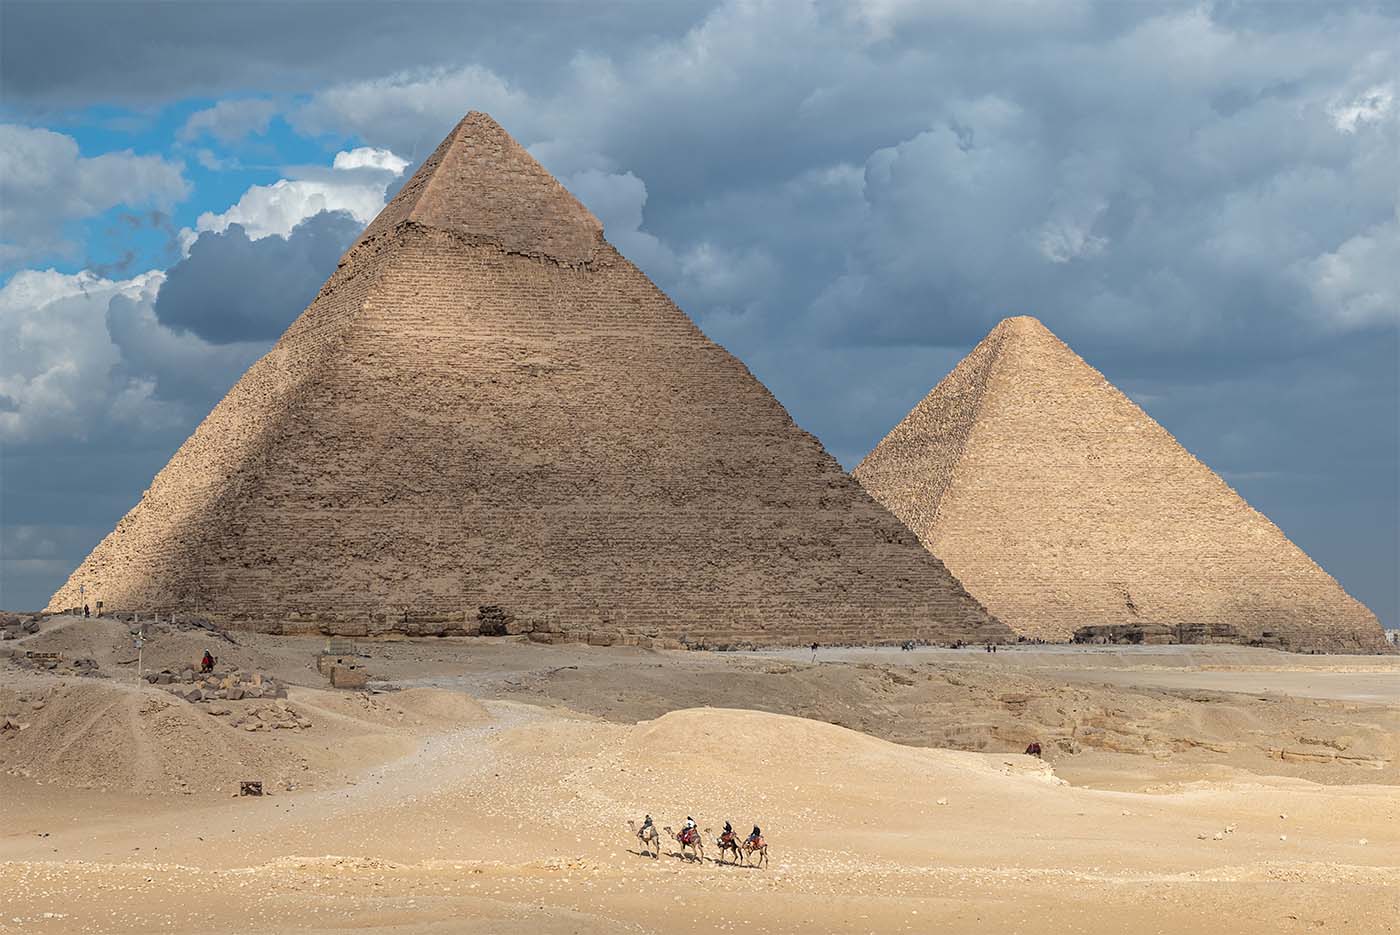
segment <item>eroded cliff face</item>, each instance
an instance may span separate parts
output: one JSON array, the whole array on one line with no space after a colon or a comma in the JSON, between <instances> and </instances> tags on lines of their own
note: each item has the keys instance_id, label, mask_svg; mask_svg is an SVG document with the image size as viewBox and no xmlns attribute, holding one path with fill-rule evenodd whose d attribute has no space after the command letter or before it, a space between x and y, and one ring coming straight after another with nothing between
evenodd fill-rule
<instances>
[{"instance_id":1,"label":"eroded cliff face","mask_svg":"<svg viewBox=\"0 0 1400 935\"><path fill-rule=\"evenodd\" d=\"M1386 647L1378 620L1280 531L1107 380L1032 317L1003 320L856 468L854 475L868 491L898 515L992 613L1022 635L1064 641L1083 627L1218 628L1239 638L1298 650L1383 651Z\"/></svg>"},{"instance_id":2,"label":"eroded cliff face","mask_svg":"<svg viewBox=\"0 0 1400 935\"><path fill-rule=\"evenodd\" d=\"M78 606L78 585L108 610L198 611L261 629L353 634L389 630L423 633L474 632L480 621L546 639L734 645L1010 638L895 516L868 496L735 358L708 340L670 300L603 239L601 225L489 117L472 113L460 124L346 255L334 276L268 355L252 367L159 474L139 503L53 598L51 609Z\"/></svg>"}]
</instances>

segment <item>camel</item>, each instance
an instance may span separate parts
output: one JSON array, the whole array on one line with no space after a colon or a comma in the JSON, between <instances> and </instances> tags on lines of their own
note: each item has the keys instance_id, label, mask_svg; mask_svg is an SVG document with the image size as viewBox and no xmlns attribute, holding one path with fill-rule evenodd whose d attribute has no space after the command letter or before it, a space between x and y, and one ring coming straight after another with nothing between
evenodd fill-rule
<instances>
[{"instance_id":1,"label":"camel","mask_svg":"<svg viewBox=\"0 0 1400 935\"><path fill-rule=\"evenodd\" d=\"M732 851L733 855L733 861L736 865L742 858L738 836L731 833L731 834L730 838L727 842L721 837L715 837L715 842L719 849L720 857L716 860L723 864L726 853ZM714 834L710 828L705 829L706 834Z\"/></svg>"},{"instance_id":2,"label":"camel","mask_svg":"<svg viewBox=\"0 0 1400 935\"><path fill-rule=\"evenodd\" d=\"M665 826L664 831L681 846L681 856L687 859L695 859L704 862L703 839L698 829L694 832L693 836L689 841L683 840L682 835L674 832L670 826ZM686 853L688 848L691 853Z\"/></svg>"},{"instance_id":3,"label":"camel","mask_svg":"<svg viewBox=\"0 0 1400 935\"><path fill-rule=\"evenodd\" d=\"M639 830L630 818L627 822L629 829L638 839L643 853L656 859L660 853L660 837L655 825L648 825Z\"/></svg>"},{"instance_id":4,"label":"camel","mask_svg":"<svg viewBox=\"0 0 1400 935\"><path fill-rule=\"evenodd\" d=\"M768 860L766 840L761 836L756 839L746 839L741 843L745 865L748 865L748 857L754 854L758 855L757 866L766 867Z\"/></svg>"}]
</instances>

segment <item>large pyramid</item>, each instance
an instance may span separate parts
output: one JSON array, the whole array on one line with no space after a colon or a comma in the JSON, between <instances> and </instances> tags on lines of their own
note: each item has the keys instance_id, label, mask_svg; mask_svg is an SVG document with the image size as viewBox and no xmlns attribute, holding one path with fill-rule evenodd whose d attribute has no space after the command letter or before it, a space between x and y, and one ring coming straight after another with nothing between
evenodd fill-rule
<instances>
[{"instance_id":1,"label":"large pyramid","mask_svg":"<svg viewBox=\"0 0 1400 935\"><path fill-rule=\"evenodd\" d=\"M1023 636L1068 640L1079 627L1148 624L1280 644L1295 650L1383 650L1384 636L1376 617L1158 424L1033 317L1016 317L1001 322L856 468L854 475L868 491L897 514L991 612Z\"/></svg>"},{"instance_id":2,"label":"large pyramid","mask_svg":"<svg viewBox=\"0 0 1400 935\"><path fill-rule=\"evenodd\" d=\"M472 112L458 125L344 257L313 303L198 427L131 510L50 601L51 610L79 605L79 584L108 611L193 610L271 631L470 633L480 620L546 636L701 645L1008 638L1011 632L992 618L898 520L866 494L738 361L711 341L648 279L604 240L600 223L488 116Z\"/></svg>"}]
</instances>

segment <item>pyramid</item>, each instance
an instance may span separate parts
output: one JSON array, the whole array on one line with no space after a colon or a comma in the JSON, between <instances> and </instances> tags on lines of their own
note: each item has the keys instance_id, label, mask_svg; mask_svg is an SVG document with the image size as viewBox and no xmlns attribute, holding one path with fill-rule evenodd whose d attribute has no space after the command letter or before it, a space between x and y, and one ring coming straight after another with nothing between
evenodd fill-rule
<instances>
[{"instance_id":1,"label":"pyramid","mask_svg":"<svg viewBox=\"0 0 1400 935\"><path fill-rule=\"evenodd\" d=\"M706 646L1008 638L1012 634L985 611L897 519L866 494L735 358L709 340L660 290L604 240L601 224L487 115L472 112L458 125L349 250L314 301L196 429L129 512L51 599L51 610L102 600L106 611L194 611L269 632L470 634L481 623L541 639Z\"/></svg>"},{"instance_id":2,"label":"pyramid","mask_svg":"<svg viewBox=\"0 0 1400 935\"><path fill-rule=\"evenodd\" d=\"M1173 437L1033 317L1016 317L1000 322L857 467L853 474L867 490L899 516L993 614L1024 636L1066 641L1081 627L1146 627L1152 631L1279 645L1296 650L1375 651L1385 647L1378 619Z\"/></svg>"}]
</instances>

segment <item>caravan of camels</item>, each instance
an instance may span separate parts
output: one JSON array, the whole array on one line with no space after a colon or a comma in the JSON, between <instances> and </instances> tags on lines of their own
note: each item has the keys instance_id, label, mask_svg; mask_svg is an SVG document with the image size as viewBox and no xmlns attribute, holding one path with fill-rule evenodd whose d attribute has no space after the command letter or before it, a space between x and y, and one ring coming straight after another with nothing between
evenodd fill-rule
<instances>
[{"instance_id":1,"label":"caravan of camels","mask_svg":"<svg viewBox=\"0 0 1400 935\"><path fill-rule=\"evenodd\" d=\"M754 825L750 836L741 839L730 824L727 820L722 831L717 837L710 828L704 828L704 834L713 838L721 856L712 859L715 863L751 866L766 867L768 863L767 844L758 825ZM679 845L681 851L675 856L701 862L705 861L704 840L700 830L692 818L687 817L678 833L668 825L661 830ZM639 828L631 819L627 822L629 829L639 841L642 855L659 858L661 851L661 834L648 814ZM724 860L728 854L730 861Z\"/></svg>"}]
</instances>

